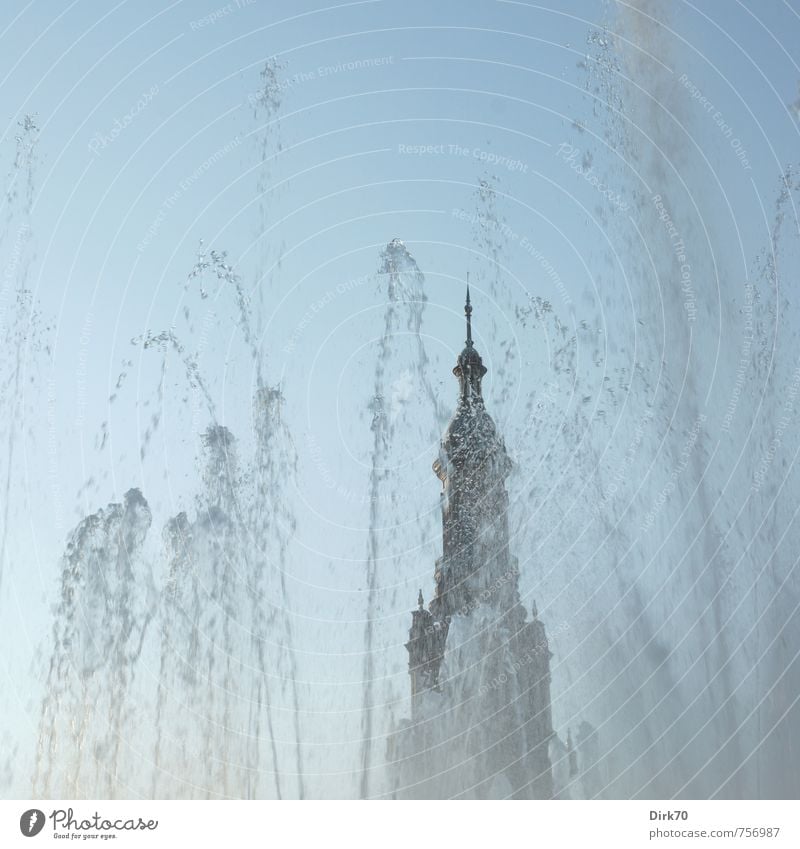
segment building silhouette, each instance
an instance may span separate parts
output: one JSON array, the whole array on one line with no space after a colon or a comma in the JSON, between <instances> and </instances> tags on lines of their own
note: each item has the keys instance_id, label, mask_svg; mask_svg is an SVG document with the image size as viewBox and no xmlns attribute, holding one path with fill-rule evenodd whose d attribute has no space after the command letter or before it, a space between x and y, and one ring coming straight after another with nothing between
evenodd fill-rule
<instances>
[{"instance_id":1,"label":"building silhouette","mask_svg":"<svg viewBox=\"0 0 800 849\"><path fill-rule=\"evenodd\" d=\"M553 737L550 689L550 654L545 628L533 603L530 616L520 601L518 560L509 550L507 478L512 468L503 440L485 406L481 386L486 369L472 339L472 309L468 286L465 309L467 338L453 371L459 382L458 404L441 440L440 453L432 467L442 486L443 551L435 566L435 594L426 609L421 589L407 642L411 688L411 718L402 721L390 737L388 755L392 772L392 795L396 798L554 798L554 790L549 747Z\"/></svg>"}]
</instances>

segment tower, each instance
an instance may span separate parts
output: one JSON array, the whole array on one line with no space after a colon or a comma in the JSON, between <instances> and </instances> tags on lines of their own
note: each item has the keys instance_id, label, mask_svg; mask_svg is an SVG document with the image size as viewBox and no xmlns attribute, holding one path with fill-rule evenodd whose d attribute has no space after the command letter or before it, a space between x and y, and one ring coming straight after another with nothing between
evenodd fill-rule
<instances>
[{"instance_id":1,"label":"tower","mask_svg":"<svg viewBox=\"0 0 800 849\"><path fill-rule=\"evenodd\" d=\"M539 619L534 603L532 620L520 602L518 560L509 552L508 499L505 481L513 468L503 440L485 406L481 383L487 371L472 339L472 307L468 286L465 306L466 341L453 370L460 386L456 409L444 433L433 469L441 484L442 556L436 560L434 597L426 610L421 590L406 645L411 683L411 720L405 720L389 740L389 758L394 764L394 796L424 798L552 798L553 788L548 748L553 733L551 721L549 651L544 624Z\"/></svg>"}]
</instances>

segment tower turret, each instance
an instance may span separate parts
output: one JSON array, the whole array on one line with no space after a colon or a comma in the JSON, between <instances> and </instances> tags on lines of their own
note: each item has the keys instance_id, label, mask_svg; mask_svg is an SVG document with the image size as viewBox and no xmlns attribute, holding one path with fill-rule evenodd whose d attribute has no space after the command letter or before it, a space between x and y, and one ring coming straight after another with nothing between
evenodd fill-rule
<instances>
[{"instance_id":1,"label":"tower turret","mask_svg":"<svg viewBox=\"0 0 800 849\"><path fill-rule=\"evenodd\" d=\"M453 371L459 382L459 402L442 438L439 457L434 464L434 471L442 482L443 555L437 566L437 590L433 610L441 618L460 610L468 614L477 604L490 603L507 608L516 604L516 562L508 554L508 499L504 483L512 467L504 443L486 409L482 393L482 380L487 371L472 339L472 306L468 286L465 308L467 338Z\"/></svg>"},{"instance_id":2,"label":"tower turret","mask_svg":"<svg viewBox=\"0 0 800 849\"><path fill-rule=\"evenodd\" d=\"M435 566L435 595L426 611L420 591L407 642L412 696L412 719L391 739L390 758L398 763L398 793L423 798L480 797L551 798L553 793L549 747L552 734L550 696L549 650L544 625L535 613L531 622L520 602L517 559L509 552L508 499L505 482L512 468L505 444L485 406L481 383L487 371L472 339L472 299L467 285L465 309L466 339L453 371L459 382L459 395L455 411L443 435L433 469L442 486L443 551Z\"/></svg>"}]
</instances>

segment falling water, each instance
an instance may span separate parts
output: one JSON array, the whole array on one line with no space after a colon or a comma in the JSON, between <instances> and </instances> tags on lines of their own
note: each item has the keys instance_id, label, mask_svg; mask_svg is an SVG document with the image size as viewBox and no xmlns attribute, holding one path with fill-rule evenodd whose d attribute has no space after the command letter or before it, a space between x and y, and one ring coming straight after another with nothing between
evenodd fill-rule
<instances>
[{"instance_id":1,"label":"falling water","mask_svg":"<svg viewBox=\"0 0 800 849\"><path fill-rule=\"evenodd\" d=\"M0 403L5 411L2 426L7 430L2 469L3 504L2 527L0 531L0 589L2 585L7 556L8 534L11 521L12 483L23 393L22 384L27 366L33 366L35 356L43 347L41 319L28 286L28 275L33 258L30 247L32 242L32 212L35 196L36 155L39 129L34 115L26 115L18 125L15 159L4 188L5 218L0 236L0 247L9 251L0 285L0 345L5 353L0 362Z\"/></svg>"},{"instance_id":2,"label":"falling water","mask_svg":"<svg viewBox=\"0 0 800 849\"><path fill-rule=\"evenodd\" d=\"M282 393L259 382L253 404L255 445L252 458L241 468L236 438L217 421L216 407L198 355L172 330L148 331L131 341L143 351L161 354L155 408L141 440L141 460L161 422L169 357L178 356L189 390L200 397L212 422L200 439L206 465L193 519L184 511L165 522L163 541L162 589L159 593L141 552L152 516L138 489L126 494L125 506L114 504L83 520L73 534L65 555L60 602L56 615L47 694L43 705L35 783L42 793L71 796L125 795L125 788L140 787L140 792L168 797L211 797L304 796L299 699L287 584L289 543L296 523L286 492L293 484L298 458L281 413ZM251 356L256 357L248 300L224 253L202 248L186 283L203 300L231 290L238 315L236 322ZM122 742L134 739L138 718L132 704L151 705L156 716L151 777L145 785L134 763L119 756ZM156 693L142 689L134 698L130 687L142 652L158 670ZM104 646L93 645L89 638L94 628L106 638ZM123 390L129 363L117 382L112 400ZM191 312L188 304L183 314L192 337ZM98 448L103 449L108 430L104 422ZM157 627L147 636L147 625L155 614ZM97 720L100 709L108 713L104 721Z\"/></svg>"},{"instance_id":3,"label":"falling water","mask_svg":"<svg viewBox=\"0 0 800 849\"><path fill-rule=\"evenodd\" d=\"M256 450L254 497L249 500L249 523L260 567L256 570L266 584L266 598L261 591L253 594L254 617L264 617L256 634L272 635L266 647L278 650L279 656L270 661L271 676L283 692L289 691L291 727L294 736L293 769L297 784L296 795L301 799L305 797L304 765L298 671L287 577L290 573L290 546L297 523L290 501L297 484L298 457L293 439L284 419L282 409L284 399L279 389L264 387L259 390L254 403ZM260 663L267 649L260 643L258 653ZM268 615L264 610L265 602L268 606ZM256 740L260 738L256 728Z\"/></svg>"},{"instance_id":4,"label":"falling water","mask_svg":"<svg viewBox=\"0 0 800 849\"><path fill-rule=\"evenodd\" d=\"M537 282L554 274L541 255L528 261L525 297L507 283L511 261L503 184L489 173L478 180L469 268L476 291L507 318L518 342L489 320L477 331L491 340L491 401L516 467L509 481L512 545L520 556L523 601L535 596L553 646L553 715L562 743L571 740L585 755L568 793L586 796L775 796L795 793L790 748L780 745L796 710L797 669L784 663L799 629L794 576L791 422L800 385L788 323L796 307L786 299L788 269L796 266L800 239L788 222L800 194L796 168L780 174L766 245L750 262L744 285L703 223L713 216L686 184L708 185L681 132L702 133L687 96L673 84L679 61L662 22L663 4L638 0L586 39L587 109L570 128L585 160L629 201L631 214L598 203L593 221L609 236L610 261L597 261L596 291L576 304L541 296ZM309 795L303 716L311 706L296 657L293 566L299 458L285 406L296 386L270 386L264 350L264 292L280 286L281 254L269 245L271 169L280 150L281 65L267 62L252 104L261 127L256 305L226 251L201 247L184 284L184 327L142 332L131 341L147 356L162 354L152 413L142 436L139 459L146 461L169 399L168 364L177 356L183 388L200 400L198 463L203 467L186 508L161 515L137 488L81 520L70 535L62 558L36 752L34 791L41 796L298 797ZM407 709L403 614L431 575L441 530L436 504L427 512L418 481L434 486L429 469L450 404L437 386L425 341L426 280L404 243L395 238L380 255L381 314L365 407L371 416L368 461L361 731L357 747L360 796L378 795L387 767L381 747L394 716ZM37 125L25 118L9 184L2 244L12 255L0 295L1 399L6 409L1 486L5 491L0 542L0 582L5 569L23 376L37 314L27 289ZM200 303L214 305L213 325L230 320L253 368L252 431L224 425L212 369L205 364L192 320ZM670 226L677 232L693 272L683 282ZM126 359L109 402L124 398L132 362ZM571 768L566 746L556 752L555 770ZM102 423L97 448L107 449L110 424Z\"/></svg>"},{"instance_id":5,"label":"falling water","mask_svg":"<svg viewBox=\"0 0 800 849\"><path fill-rule=\"evenodd\" d=\"M254 557L243 512L244 494L235 441L227 427L209 426L203 437L206 455L203 496L198 502L196 519L191 522L184 512L169 521L164 533L170 566L163 611L153 795L173 796L282 796L268 680L276 669L264 611L267 568ZM263 740L258 731L265 721L272 750L266 754L260 750ZM196 720L186 724L187 712ZM261 760L268 753L268 766ZM261 787L268 778L271 786Z\"/></svg>"},{"instance_id":6,"label":"falling water","mask_svg":"<svg viewBox=\"0 0 800 849\"><path fill-rule=\"evenodd\" d=\"M585 716L599 722L603 782L591 795L661 797L784 795L790 769L776 739L764 736L785 717L764 694L772 688L791 692L788 671L765 661L779 655L774 643L797 631L797 615L789 588L791 568L775 580L776 555L764 519L779 536L791 527L791 515L774 502L775 488L759 485L759 467L772 463L770 447L797 384L790 367L794 334L786 323L776 337L778 314L789 317L795 309L779 292L786 289L779 258L784 251L796 257L796 233L780 232L793 181L783 177L770 238L744 286L732 282L741 278L713 229L715 190L682 134L702 137L710 132L691 111L691 99L674 81L682 58L673 53L663 5L644 2L619 7L617 20L589 36L589 93L595 104L594 120L576 121L581 145L591 147L590 132L622 154L623 167L598 144L591 166L632 205L636 219L598 205L598 219L618 247L622 267L596 273L604 295L600 345L601 383L592 382L590 407L615 388L615 403L602 420L596 416L569 478L586 503L586 480L596 494L586 523L560 505L556 538L576 540L566 552L558 542L541 549L546 561L569 567L550 599L558 605L568 596L575 623L559 641L564 654L555 661L554 714L570 724ZM772 764L770 774L741 767L750 760ZM579 587L594 587L587 598Z\"/></svg>"},{"instance_id":7,"label":"falling water","mask_svg":"<svg viewBox=\"0 0 800 849\"><path fill-rule=\"evenodd\" d=\"M62 562L60 594L53 629L53 648L47 678L47 694L42 706L34 783L35 792L45 797L56 795L79 798L101 794L112 797L129 795L121 773L122 746L136 739L136 700L130 696L152 610L152 578L140 552L151 521L150 509L138 489L128 490L123 503L114 503L85 518L72 533Z\"/></svg>"},{"instance_id":8,"label":"falling water","mask_svg":"<svg viewBox=\"0 0 800 849\"><path fill-rule=\"evenodd\" d=\"M370 458L369 496L369 517L366 570L366 615L363 680L364 687L360 794L363 799L369 795L373 768L373 746L376 740L383 740L392 717L387 707L393 700L375 660L384 654L377 633L378 623L398 602L392 566L431 540L438 517L419 514L412 505L400 503L409 491L398 485L398 476L406 475L415 464L425 466L431 457L443 418L440 402L432 384L428 357L421 331L427 299L424 276L402 241L394 238L382 252L379 279L386 292L382 332L378 344L370 409L373 443ZM380 729L374 719L376 702L381 705ZM412 530L403 526L413 515ZM399 600L402 610L408 602Z\"/></svg>"}]
</instances>

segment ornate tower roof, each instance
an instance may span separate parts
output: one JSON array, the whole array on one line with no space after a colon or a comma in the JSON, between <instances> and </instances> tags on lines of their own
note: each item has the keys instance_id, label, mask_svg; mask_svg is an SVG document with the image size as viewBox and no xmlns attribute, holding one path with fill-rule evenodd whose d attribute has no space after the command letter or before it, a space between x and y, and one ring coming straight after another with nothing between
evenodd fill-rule
<instances>
[{"instance_id":1,"label":"ornate tower roof","mask_svg":"<svg viewBox=\"0 0 800 849\"><path fill-rule=\"evenodd\" d=\"M472 337L471 317L473 310L470 299L469 285L467 283L465 310L467 333L464 348L460 354L453 372L459 380L461 389L461 400L465 402L482 402L481 381L487 371L478 352L475 348Z\"/></svg>"},{"instance_id":2,"label":"ornate tower roof","mask_svg":"<svg viewBox=\"0 0 800 849\"><path fill-rule=\"evenodd\" d=\"M467 284L465 311L467 336L464 348L459 355L453 373L459 379L460 393L457 407L442 438L443 457L434 464L434 470L441 479L441 471L449 468L469 466L474 470L484 467L490 457L500 462L495 468L503 477L510 471L511 465L502 440L499 436L492 418L485 409L482 393L482 380L487 371L473 341L471 320L473 309Z\"/></svg>"},{"instance_id":3,"label":"ornate tower roof","mask_svg":"<svg viewBox=\"0 0 800 849\"><path fill-rule=\"evenodd\" d=\"M481 382L487 371L472 339L472 307L468 285L465 305L466 339L453 371L461 386L457 406L442 438L439 456L432 466L441 483L442 553L435 563L435 594L427 609L420 591L406 645L411 683L411 722L404 724L390 744L398 767L398 795L422 798L552 798L553 788L548 748L552 733L549 656L544 625L535 614L530 622L520 599L518 562L509 547L509 499L505 484L511 465L504 443L483 401Z\"/></svg>"}]
</instances>

